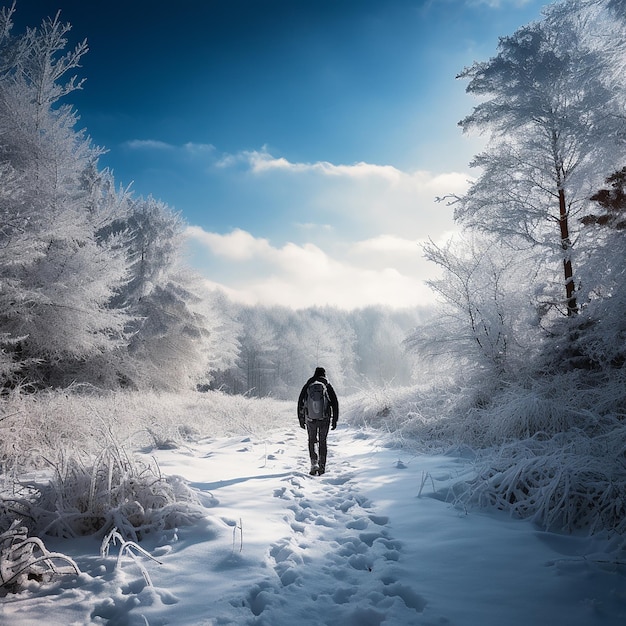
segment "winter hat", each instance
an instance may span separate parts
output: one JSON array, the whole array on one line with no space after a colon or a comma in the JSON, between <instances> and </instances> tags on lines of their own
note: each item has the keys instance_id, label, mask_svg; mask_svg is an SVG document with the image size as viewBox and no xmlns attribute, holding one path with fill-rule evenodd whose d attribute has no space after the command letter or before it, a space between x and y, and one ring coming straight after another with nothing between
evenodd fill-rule
<instances>
[{"instance_id":1,"label":"winter hat","mask_svg":"<svg viewBox=\"0 0 626 626\"><path fill-rule=\"evenodd\" d=\"M314 374L314 377L325 377L326 375L325 369L322 367L317 367Z\"/></svg>"}]
</instances>

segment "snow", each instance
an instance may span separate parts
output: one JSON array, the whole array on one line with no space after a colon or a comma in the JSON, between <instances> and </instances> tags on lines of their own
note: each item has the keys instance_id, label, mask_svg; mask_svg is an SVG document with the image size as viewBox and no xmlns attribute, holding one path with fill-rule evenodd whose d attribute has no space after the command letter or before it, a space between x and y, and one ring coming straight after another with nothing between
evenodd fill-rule
<instances>
[{"instance_id":1,"label":"snow","mask_svg":"<svg viewBox=\"0 0 626 626\"><path fill-rule=\"evenodd\" d=\"M171 625L184 626L253 625L280 626L334 624L345 626L411 625L502 626L554 625L573 626L618 625L626 621L626 568L607 557L608 540L544 533L531 523L485 509L459 509L445 500L452 483L473 475L471 460L455 455L423 455L387 446L380 433L341 426L330 434L327 473L319 478L307 475L306 432L297 428L265 433L264 437L246 436L207 439L172 450L155 450L142 453L156 458L163 473L181 475L200 492L207 514L201 523L148 537L141 545L161 564L142 556L124 556L118 569L116 546L105 559L99 555L100 542L94 538L46 541L47 547L73 557L83 572L43 585L35 584L19 594L6 596L0 605L0 623L21 626L45 624ZM152 584L141 574L144 567Z\"/></svg>"}]
</instances>

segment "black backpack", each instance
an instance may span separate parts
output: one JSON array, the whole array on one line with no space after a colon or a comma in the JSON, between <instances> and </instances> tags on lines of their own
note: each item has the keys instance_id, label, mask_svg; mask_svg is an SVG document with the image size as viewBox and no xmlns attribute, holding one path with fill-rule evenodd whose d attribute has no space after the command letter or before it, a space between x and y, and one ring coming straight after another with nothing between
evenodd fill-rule
<instances>
[{"instance_id":1,"label":"black backpack","mask_svg":"<svg viewBox=\"0 0 626 626\"><path fill-rule=\"evenodd\" d=\"M330 400L326 386L323 382L316 380L308 385L305 403L306 412L308 420L322 420L330 417Z\"/></svg>"}]
</instances>

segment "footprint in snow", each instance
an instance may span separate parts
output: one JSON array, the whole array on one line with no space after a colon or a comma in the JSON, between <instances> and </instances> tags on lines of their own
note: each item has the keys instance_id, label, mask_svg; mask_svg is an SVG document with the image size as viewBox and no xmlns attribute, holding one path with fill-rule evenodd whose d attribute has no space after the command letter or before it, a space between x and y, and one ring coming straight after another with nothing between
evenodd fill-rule
<instances>
[{"instance_id":1,"label":"footprint in snow","mask_svg":"<svg viewBox=\"0 0 626 626\"><path fill-rule=\"evenodd\" d=\"M284 618L286 607L297 607L297 620L302 626L318 623L319 607L324 606L330 623L341 623L347 626L378 625L383 623L414 624L426 606L426 600L411 586L399 582L398 564L402 559L402 544L390 536L388 516L377 514L373 503L356 489L354 468L349 466L335 476L331 472L320 478L298 472L285 479L283 485L273 490L273 496L286 501L284 519L287 535L270 546L267 554L268 566L274 576L256 584L242 603L252 614L251 624L271 624L276 617Z\"/></svg>"},{"instance_id":2,"label":"footprint in snow","mask_svg":"<svg viewBox=\"0 0 626 626\"><path fill-rule=\"evenodd\" d=\"M352 529L363 530L368 527L369 521L365 516L350 520L346 525L346 528Z\"/></svg>"},{"instance_id":3,"label":"footprint in snow","mask_svg":"<svg viewBox=\"0 0 626 626\"><path fill-rule=\"evenodd\" d=\"M341 486L350 481L354 477L351 475L344 475L346 474L335 477L327 477L321 480L323 483L337 486Z\"/></svg>"}]
</instances>

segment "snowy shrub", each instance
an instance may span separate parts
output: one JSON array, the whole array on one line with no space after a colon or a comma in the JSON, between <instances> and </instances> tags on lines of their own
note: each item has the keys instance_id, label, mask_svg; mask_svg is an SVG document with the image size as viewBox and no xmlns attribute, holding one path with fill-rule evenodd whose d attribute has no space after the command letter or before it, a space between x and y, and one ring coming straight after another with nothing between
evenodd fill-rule
<instances>
[{"instance_id":1,"label":"snowy shrub","mask_svg":"<svg viewBox=\"0 0 626 626\"><path fill-rule=\"evenodd\" d=\"M69 573L79 574L80 570L72 559L62 554L48 551L41 540L35 537L29 537L26 528L20 525L20 521L15 521L8 529L0 534L0 595L9 592L18 592L25 587L29 581L46 582L57 576Z\"/></svg>"},{"instance_id":2,"label":"snowy shrub","mask_svg":"<svg viewBox=\"0 0 626 626\"><path fill-rule=\"evenodd\" d=\"M199 412L197 426L205 436L209 435L214 436L240 434L248 434L263 438L266 432L277 427L288 428L293 425L297 424L296 411L296 398L291 401L280 401L269 397L263 398L255 398L243 396L231 396L218 392L213 392L206 394L199 394L194 403L194 409Z\"/></svg>"},{"instance_id":3,"label":"snowy shrub","mask_svg":"<svg viewBox=\"0 0 626 626\"><path fill-rule=\"evenodd\" d=\"M466 394L454 406L454 412L448 418L448 431L455 440L459 439L470 445L481 448L496 446L513 440L529 438L538 433L551 435L577 429L593 428L596 422L602 415L610 414L615 407L613 403L603 401L602 394L603 386L597 381L591 381L588 372L573 371L512 383L502 389L492 390L491 394L482 394L482 399L476 403L477 394Z\"/></svg>"},{"instance_id":4,"label":"snowy shrub","mask_svg":"<svg viewBox=\"0 0 626 626\"><path fill-rule=\"evenodd\" d=\"M620 425L606 434L592 437L578 431L548 437L539 435L523 441L514 442L502 447L497 453L485 460L476 480L468 486L464 499L509 511L517 517L531 519L548 530L569 532L582 529L592 533L606 530L623 536L626 531L626 426Z\"/></svg>"},{"instance_id":5,"label":"snowy shrub","mask_svg":"<svg viewBox=\"0 0 626 626\"><path fill-rule=\"evenodd\" d=\"M145 428L152 440L151 444L154 449L161 450L168 450L175 449L179 447L178 439L177 435L180 434L183 439L191 439L194 433L193 429L181 428L180 429L175 426L169 428L160 424L156 424L155 426Z\"/></svg>"},{"instance_id":6,"label":"snowy shrub","mask_svg":"<svg viewBox=\"0 0 626 626\"><path fill-rule=\"evenodd\" d=\"M162 476L156 467L133 460L119 447L109 444L94 461L86 462L74 456L64 459L55 469L54 475L48 483L31 485L35 495L28 508L36 533L70 537L93 534L102 535L116 528L123 537L137 542L148 533L190 524L202 517L204 513L193 491L177 476Z\"/></svg>"},{"instance_id":7,"label":"snowy shrub","mask_svg":"<svg viewBox=\"0 0 626 626\"><path fill-rule=\"evenodd\" d=\"M482 404L482 400L471 385L463 386L451 384L426 387L370 389L356 394L343 403L344 420L357 427L369 427L388 433L390 440L406 446L444 449L459 443L474 445L481 439L484 428L471 410Z\"/></svg>"},{"instance_id":8,"label":"snowy shrub","mask_svg":"<svg viewBox=\"0 0 626 626\"><path fill-rule=\"evenodd\" d=\"M407 387L395 388L386 386L382 387L373 386L364 388L344 401L341 408L345 421L356 427L368 427L375 428L396 436L401 437L403 428L411 418L409 407L414 403L417 392L415 388Z\"/></svg>"},{"instance_id":9,"label":"snowy shrub","mask_svg":"<svg viewBox=\"0 0 626 626\"><path fill-rule=\"evenodd\" d=\"M456 387L441 386L428 388L418 387L384 388L380 389L370 388L352 396L342 402L342 421L358 428L373 428L385 434L386 445L394 445L421 451L444 451L463 443L465 439L461 434L458 406L464 397L460 389ZM463 427L468 429L468 422Z\"/></svg>"},{"instance_id":10,"label":"snowy shrub","mask_svg":"<svg viewBox=\"0 0 626 626\"><path fill-rule=\"evenodd\" d=\"M442 445L463 444L478 448L489 448L519 439L527 439L538 433L552 435L578 428L591 435L607 427L605 418L610 420L626 413L626 371L617 370L609 376L584 370L574 370L512 381L505 385L481 385L482 373L468 373L456 381L413 388L372 390L354 397L348 403L348 420L356 426L368 426L391 432L396 436L438 442Z\"/></svg>"},{"instance_id":11,"label":"snowy shrub","mask_svg":"<svg viewBox=\"0 0 626 626\"><path fill-rule=\"evenodd\" d=\"M1 405L5 418L0 423L0 461L6 470L21 471L29 469L46 467L51 462L56 462L56 455L74 447L86 453L97 454L103 440L110 439L112 431L123 433L123 429L116 428L116 421L96 410L97 402L95 398L87 396L80 396L74 392L70 391L31 394L18 391L5 398ZM98 402L106 403L108 399L104 398Z\"/></svg>"}]
</instances>

